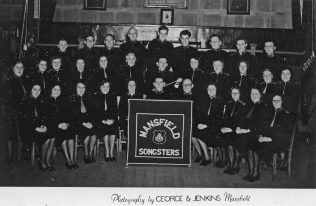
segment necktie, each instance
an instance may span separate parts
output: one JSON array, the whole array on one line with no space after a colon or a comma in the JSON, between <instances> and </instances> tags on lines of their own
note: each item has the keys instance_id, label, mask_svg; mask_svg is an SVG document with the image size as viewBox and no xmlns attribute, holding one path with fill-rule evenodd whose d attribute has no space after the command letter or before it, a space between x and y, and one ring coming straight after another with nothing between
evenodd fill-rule
<instances>
[{"instance_id":1,"label":"necktie","mask_svg":"<svg viewBox=\"0 0 316 206\"><path fill-rule=\"evenodd\" d=\"M82 97L80 97L81 105L81 113L86 113L86 108L83 101Z\"/></svg>"},{"instance_id":2,"label":"necktie","mask_svg":"<svg viewBox=\"0 0 316 206\"><path fill-rule=\"evenodd\" d=\"M208 117L210 115L212 103L212 98L211 98L208 110Z\"/></svg>"},{"instance_id":3,"label":"necktie","mask_svg":"<svg viewBox=\"0 0 316 206\"><path fill-rule=\"evenodd\" d=\"M82 80L82 72L80 72L80 80Z\"/></svg>"},{"instance_id":4,"label":"necktie","mask_svg":"<svg viewBox=\"0 0 316 206\"><path fill-rule=\"evenodd\" d=\"M129 67L129 78L132 79L132 67Z\"/></svg>"},{"instance_id":5,"label":"necktie","mask_svg":"<svg viewBox=\"0 0 316 206\"><path fill-rule=\"evenodd\" d=\"M244 75L241 75L239 83L239 87L241 87L243 76Z\"/></svg>"},{"instance_id":6,"label":"necktie","mask_svg":"<svg viewBox=\"0 0 316 206\"><path fill-rule=\"evenodd\" d=\"M107 78L107 75L105 69L104 70L104 78Z\"/></svg>"},{"instance_id":7,"label":"necktie","mask_svg":"<svg viewBox=\"0 0 316 206\"><path fill-rule=\"evenodd\" d=\"M106 96L105 94L104 106L104 110L107 111L107 104L106 100Z\"/></svg>"},{"instance_id":8,"label":"necktie","mask_svg":"<svg viewBox=\"0 0 316 206\"><path fill-rule=\"evenodd\" d=\"M26 94L26 90L20 78L19 77L19 81L23 90L23 94L25 94L23 96L27 95Z\"/></svg>"},{"instance_id":9,"label":"necktie","mask_svg":"<svg viewBox=\"0 0 316 206\"><path fill-rule=\"evenodd\" d=\"M265 94L266 94L266 90L267 90L268 83L265 83L265 87L262 93Z\"/></svg>"},{"instance_id":10,"label":"necktie","mask_svg":"<svg viewBox=\"0 0 316 206\"><path fill-rule=\"evenodd\" d=\"M275 113L272 121L270 125L270 127L273 127L274 125L275 119L277 114L277 110L275 110Z\"/></svg>"},{"instance_id":11,"label":"necktie","mask_svg":"<svg viewBox=\"0 0 316 206\"><path fill-rule=\"evenodd\" d=\"M60 82L60 79L58 71L57 72L57 81Z\"/></svg>"},{"instance_id":12,"label":"necktie","mask_svg":"<svg viewBox=\"0 0 316 206\"><path fill-rule=\"evenodd\" d=\"M217 85L218 79L219 73L218 75L217 73L215 82Z\"/></svg>"},{"instance_id":13,"label":"necktie","mask_svg":"<svg viewBox=\"0 0 316 206\"><path fill-rule=\"evenodd\" d=\"M286 83L285 81L282 93L284 95L286 89L286 85L287 81Z\"/></svg>"},{"instance_id":14,"label":"necktie","mask_svg":"<svg viewBox=\"0 0 316 206\"><path fill-rule=\"evenodd\" d=\"M254 104L251 109L246 116L247 119L250 119L252 116L252 114L254 110L255 104Z\"/></svg>"},{"instance_id":15,"label":"necktie","mask_svg":"<svg viewBox=\"0 0 316 206\"><path fill-rule=\"evenodd\" d=\"M54 109L56 114L60 112L59 111L57 104L57 100L58 99L54 98Z\"/></svg>"},{"instance_id":16,"label":"necktie","mask_svg":"<svg viewBox=\"0 0 316 206\"><path fill-rule=\"evenodd\" d=\"M191 81L194 82L193 79L194 81L195 70L193 70Z\"/></svg>"},{"instance_id":17,"label":"necktie","mask_svg":"<svg viewBox=\"0 0 316 206\"><path fill-rule=\"evenodd\" d=\"M236 104L236 102L234 102L234 105L230 116L232 117L233 116Z\"/></svg>"},{"instance_id":18,"label":"necktie","mask_svg":"<svg viewBox=\"0 0 316 206\"><path fill-rule=\"evenodd\" d=\"M45 86L46 88L44 77L42 72L41 74L43 86L43 90L45 90Z\"/></svg>"},{"instance_id":19,"label":"necktie","mask_svg":"<svg viewBox=\"0 0 316 206\"><path fill-rule=\"evenodd\" d=\"M38 113L36 107L36 102L33 104L35 104L34 107L35 105L34 110L34 116L37 117L38 117ZM36 101L36 100L35 99L35 101Z\"/></svg>"}]
</instances>

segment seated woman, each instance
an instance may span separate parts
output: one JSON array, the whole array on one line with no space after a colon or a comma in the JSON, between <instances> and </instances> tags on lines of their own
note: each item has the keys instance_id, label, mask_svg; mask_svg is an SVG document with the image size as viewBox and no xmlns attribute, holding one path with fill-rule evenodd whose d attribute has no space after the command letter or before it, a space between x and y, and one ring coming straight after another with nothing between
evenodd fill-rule
<instances>
[{"instance_id":1,"label":"seated woman","mask_svg":"<svg viewBox=\"0 0 316 206\"><path fill-rule=\"evenodd\" d=\"M46 106L41 95L41 88L39 84L34 84L32 87L30 96L26 97L22 102L21 108L22 122L23 122L22 127L22 131L24 138L24 144L31 145L34 141L41 149L41 159L38 165L42 171L53 170L49 163L49 159L51 154L48 151L51 141L50 136L47 129L47 113Z\"/></svg>"},{"instance_id":2,"label":"seated woman","mask_svg":"<svg viewBox=\"0 0 316 206\"><path fill-rule=\"evenodd\" d=\"M98 138L103 138L105 150L105 154L104 155L105 161L116 161L116 157L114 155L114 147L116 136L118 130L117 121L117 104L116 97L111 94L111 83L107 80L101 81L99 92L95 94L93 103L94 113L94 118L96 125L96 132Z\"/></svg>"},{"instance_id":3,"label":"seated woman","mask_svg":"<svg viewBox=\"0 0 316 206\"><path fill-rule=\"evenodd\" d=\"M298 106L300 101L300 88L298 84L298 83L293 80L292 79L292 70L288 68L285 68L281 70L281 81L280 81L276 83L277 91L277 92L283 96L283 106L291 112L293 113L297 113Z\"/></svg>"},{"instance_id":4,"label":"seated woman","mask_svg":"<svg viewBox=\"0 0 316 206\"><path fill-rule=\"evenodd\" d=\"M272 103L273 107L265 110L263 114L262 118L259 122L258 128L259 130L256 143L251 149L262 159L267 161L271 160L274 153L277 152L283 152L288 150L290 141L290 135L293 125L293 115L287 110L283 108L283 98L279 93L273 96ZM252 182L257 181L260 177L258 168L254 168L253 174L245 180ZM254 158L254 165L259 165L259 158Z\"/></svg>"},{"instance_id":5,"label":"seated woman","mask_svg":"<svg viewBox=\"0 0 316 206\"><path fill-rule=\"evenodd\" d=\"M83 57L77 57L76 63L76 67L75 69L71 68L70 75L70 79L69 86L70 84L69 90L70 88L70 94L76 94L77 86L77 82L82 82L86 85L89 80L90 80L91 76L90 72L85 67L85 63Z\"/></svg>"},{"instance_id":6,"label":"seated woman","mask_svg":"<svg viewBox=\"0 0 316 206\"><path fill-rule=\"evenodd\" d=\"M243 60L242 59L239 63L239 73L235 76L232 78L232 82L233 86L239 87L240 91L240 100L244 102L246 102L250 101L250 92L251 88L255 86L256 84L257 83L255 78L248 74L249 66L248 67L249 63L247 61Z\"/></svg>"},{"instance_id":7,"label":"seated woman","mask_svg":"<svg viewBox=\"0 0 316 206\"><path fill-rule=\"evenodd\" d=\"M95 126L94 121L92 115L91 99L86 93L86 84L82 82L78 82L76 88L76 93L70 97L71 108L71 114L72 122L74 126L75 133L78 137L83 143L84 147L84 154L83 159L86 164L91 163L96 161L93 155L94 148L96 143Z\"/></svg>"},{"instance_id":8,"label":"seated woman","mask_svg":"<svg viewBox=\"0 0 316 206\"><path fill-rule=\"evenodd\" d=\"M193 130L192 141L197 150L198 154L202 157L201 165L206 165L210 163L210 159L208 151L208 147L210 146L214 147L219 145L216 144L216 139L220 130L218 129L220 128L224 105L223 106L223 101L221 97L217 97L216 93L217 89L214 83L210 83L207 88L207 93L208 97L198 102L197 105L195 123Z\"/></svg>"},{"instance_id":9,"label":"seated woman","mask_svg":"<svg viewBox=\"0 0 316 206\"><path fill-rule=\"evenodd\" d=\"M236 133L238 137L236 143L236 148L238 152L242 158L248 158L249 171L247 175L243 179L248 181L254 177L257 173L258 169L258 162L254 160L258 158L257 154L252 151L252 145L256 144L258 133L258 124L267 106L261 101L261 94L258 88L252 88L250 96L251 96L251 102L247 103L245 107L245 112L242 121L238 125L236 129ZM239 162L235 161L235 167L239 167ZM238 159L238 155L237 158Z\"/></svg>"},{"instance_id":10,"label":"seated woman","mask_svg":"<svg viewBox=\"0 0 316 206\"><path fill-rule=\"evenodd\" d=\"M78 166L74 159L74 138L73 129L69 122L71 122L69 105L66 98L61 97L61 88L59 84L54 84L51 91L51 95L47 99L47 108L49 112L48 119L48 127L51 136L53 140L52 145L54 145L54 141L56 138L57 145L61 144L61 145L66 161L65 165L67 169L74 169L78 168Z\"/></svg>"},{"instance_id":11,"label":"seated woman","mask_svg":"<svg viewBox=\"0 0 316 206\"><path fill-rule=\"evenodd\" d=\"M259 83L258 87L262 95L262 101L267 105L272 106L272 96L275 94L276 90L276 85L273 81L273 74L269 69L265 69L263 72L263 82Z\"/></svg>"},{"instance_id":12,"label":"seated woman","mask_svg":"<svg viewBox=\"0 0 316 206\"><path fill-rule=\"evenodd\" d=\"M127 88L128 92L121 96L119 106L119 123L120 129L124 130L126 136L127 132L127 127L128 109L128 100L131 99L142 99L143 95L142 94L138 92L138 86L135 79L129 79L127 83Z\"/></svg>"},{"instance_id":13,"label":"seated woman","mask_svg":"<svg viewBox=\"0 0 316 206\"><path fill-rule=\"evenodd\" d=\"M219 140L221 141L220 145L227 148L228 154L228 167L224 170L224 174L225 173L233 175L237 173L238 173L240 168L238 167L236 162L239 161L237 152L235 148L237 137L236 132L235 132L238 125L241 121L245 111L245 103L240 100L240 89L237 87L233 87L231 90L231 95L233 100L229 101L226 105L225 107L225 111L223 117L223 123L221 127L221 137L223 137Z\"/></svg>"},{"instance_id":14,"label":"seated woman","mask_svg":"<svg viewBox=\"0 0 316 206\"><path fill-rule=\"evenodd\" d=\"M44 58L40 58L38 61L37 67L38 69L32 73L30 75L30 80L32 84L39 84L41 88L41 96L42 96L46 97L50 95L49 86L49 78L47 68L47 60Z\"/></svg>"}]
</instances>

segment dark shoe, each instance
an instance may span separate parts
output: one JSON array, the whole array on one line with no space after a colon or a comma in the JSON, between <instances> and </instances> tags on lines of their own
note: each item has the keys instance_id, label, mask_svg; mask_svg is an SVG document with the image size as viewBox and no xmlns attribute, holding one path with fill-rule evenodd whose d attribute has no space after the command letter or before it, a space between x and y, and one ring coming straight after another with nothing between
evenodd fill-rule
<instances>
[{"instance_id":1,"label":"dark shoe","mask_svg":"<svg viewBox=\"0 0 316 206\"><path fill-rule=\"evenodd\" d=\"M250 177L247 181L251 182L255 182L255 181L259 180L260 176L259 172L257 175L253 176Z\"/></svg>"},{"instance_id":2,"label":"dark shoe","mask_svg":"<svg viewBox=\"0 0 316 206\"><path fill-rule=\"evenodd\" d=\"M85 164L89 164L90 163L89 158L88 156L83 156L83 161L84 159Z\"/></svg>"},{"instance_id":3,"label":"dark shoe","mask_svg":"<svg viewBox=\"0 0 316 206\"><path fill-rule=\"evenodd\" d=\"M232 170L229 170L231 171L227 174L233 175L237 174L238 172L239 174L240 168L239 166L236 167L232 168Z\"/></svg>"},{"instance_id":4,"label":"dark shoe","mask_svg":"<svg viewBox=\"0 0 316 206\"><path fill-rule=\"evenodd\" d=\"M215 167L220 168L224 168L226 165L227 164L222 161L218 161L215 163Z\"/></svg>"},{"instance_id":5,"label":"dark shoe","mask_svg":"<svg viewBox=\"0 0 316 206\"><path fill-rule=\"evenodd\" d=\"M111 158L110 157L106 157L106 155L104 155L104 158L106 162L111 160Z\"/></svg>"},{"instance_id":6,"label":"dark shoe","mask_svg":"<svg viewBox=\"0 0 316 206\"><path fill-rule=\"evenodd\" d=\"M91 159L91 163L96 163L96 158L94 156L89 159Z\"/></svg>"},{"instance_id":7,"label":"dark shoe","mask_svg":"<svg viewBox=\"0 0 316 206\"><path fill-rule=\"evenodd\" d=\"M229 174L233 169L234 168L228 167L222 172Z\"/></svg>"},{"instance_id":8,"label":"dark shoe","mask_svg":"<svg viewBox=\"0 0 316 206\"><path fill-rule=\"evenodd\" d=\"M54 171L56 169L52 166L51 166L46 169L49 171Z\"/></svg>"},{"instance_id":9,"label":"dark shoe","mask_svg":"<svg viewBox=\"0 0 316 206\"><path fill-rule=\"evenodd\" d=\"M194 161L196 163L200 163L202 161L202 157L201 156L197 156Z\"/></svg>"},{"instance_id":10,"label":"dark shoe","mask_svg":"<svg viewBox=\"0 0 316 206\"><path fill-rule=\"evenodd\" d=\"M71 166L73 166L73 169L78 169L79 167L77 163L75 163Z\"/></svg>"},{"instance_id":11,"label":"dark shoe","mask_svg":"<svg viewBox=\"0 0 316 206\"><path fill-rule=\"evenodd\" d=\"M70 170L74 168L73 167L71 164L65 163L65 167Z\"/></svg>"},{"instance_id":12,"label":"dark shoe","mask_svg":"<svg viewBox=\"0 0 316 206\"><path fill-rule=\"evenodd\" d=\"M249 173L244 177L242 179L247 181L251 178L251 174Z\"/></svg>"},{"instance_id":13,"label":"dark shoe","mask_svg":"<svg viewBox=\"0 0 316 206\"><path fill-rule=\"evenodd\" d=\"M40 170L45 172L49 170L48 169L47 167L43 167L41 163L39 161L38 166L38 167Z\"/></svg>"}]
</instances>

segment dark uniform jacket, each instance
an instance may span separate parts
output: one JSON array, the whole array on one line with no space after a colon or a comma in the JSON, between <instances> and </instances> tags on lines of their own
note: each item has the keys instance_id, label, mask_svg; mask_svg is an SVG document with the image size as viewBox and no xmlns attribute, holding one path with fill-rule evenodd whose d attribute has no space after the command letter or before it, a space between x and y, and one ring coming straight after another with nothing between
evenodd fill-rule
<instances>
[{"instance_id":1,"label":"dark uniform jacket","mask_svg":"<svg viewBox=\"0 0 316 206\"><path fill-rule=\"evenodd\" d=\"M101 124L101 121L111 119L117 122L118 115L117 106L117 101L115 96L109 93L107 94L106 95L100 92L93 96L92 106L93 110L93 117L96 123ZM107 108L105 111L105 101L107 106Z\"/></svg>"},{"instance_id":2,"label":"dark uniform jacket","mask_svg":"<svg viewBox=\"0 0 316 206\"><path fill-rule=\"evenodd\" d=\"M101 53L106 56L107 56L108 62L108 67L111 68L118 69L122 62L122 57L121 50L118 48L114 48L108 49L106 46L102 51Z\"/></svg>"},{"instance_id":3,"label":"dark uniform jacket","mask_svg":"<svg viewBox=\"0 0 316 206\"><path fill-rule=\"evenodd\" d=\"M93 124L94 120L93 115L93 109L91 105L91 100L92 102L91 96L89 96L85 94L81 97L79 95L75 94L74 94L70 96L70 109L71 121L74 126L76 126L80 125L84 122L89 122ZM81 110L81 99L83 103L86 110L85 113L82 113Z\"/></svg>"},{"instance_id":4,"label":"dark uniform jacket","mask_svg":"<svg viewBox=\"0 0 316 206\"><path fill-rule=\"evenodd\" d=\"M151 99L164 100L168 100L172 99L171 93L168 91L164 90L160 92L154 89L152 89L148 94L147 98L145 99Z\"/></svg>"},{"instance_id":5,"label":"dark uniform jacket","mask_svg":"<svg viewBox=\"0 0 316 206\"><path fill-rule=\"evenodd\" d=\"M152 68L158 60L158 57L163 56L167 57L167 59L169 67L172 66L173 66L173 58L172 58L174 54L174 47L172 43L168 41L161 42L159 39L153 39L148 45L147 56L149 63L149 67Z\"/></svg>"},{"instance_id":6,"label":"dark uniform jacket","mask_svg":"<svg viewBox=\"0 0 316 206\"><path fill-rule=\"evenodd\" d=\"M108 68L104 69L100 67L98 69L94 71L91 77L91 79L88 83L88 88L90 93L98 93L96 92L100 91L100 87L99 87L102 81L108 79L106 80L110 80L112 84L114 84L115 74L113 69ZM115 89L113 85L112 87L114 88L113 90Z\"/></svg>"},{"instance_id":7,"label":"dark uniform jacket","mask_svg":"<svg viewBox=\"0 0 316 206\"><path fill-rule=\"evenodd\" d=\"M286 82L286 84L284 81L280 81L276 83L276 89L278 93L283 95L283 106L291 112L296 113L297 111L300 99L300 88L297 82L291 81Z\"/></svg>"},{"instance_id":8,"label":"dark uniform jacket","mask_svg":"<svg viewBox=\"0 0 316 206\"><path fill-rule=\"evenodd\" d=\"M194 85L193 89L194 91L203 92L206 90L207 84L207 77L206 73L202 70L198 68L194 70L192 69L187 69L184 74L183 77L183 79L190 78L192 82Z\"/></svg>"},{"instance_id":9,"label":"dark uniform jacket","mask_svg":"<svg viewBox=\"0 0 316 206\"><path fill-rule=\"evenodd\" d=\"M266 109L267 108L265 104L261 101L254 103L251 101L252 102L248 102L245 106L245 111L243 116L241 120L238 125L240 128L245 129L250 129L251 132L257 132L258 130L258 126L263 114Z\"/></svg>"},{"instance_id":10,"label":"dark uniform jacket","mask_svg":"<svg viewBox=\"0 0 316 206\"><path fill-rule=\"evenodd\" d=\"M261 100L267 105L272 106L272 100L273 96L277 91L276 84L273 82L268 83L264 82L262 82L258 84L258 87L262 95Z\"/></svg>"},{"instance_id":11,"label":"dark uniform jacket","mask_svg":"<svg viewBox=\"0 0 316 206\"><path fill-rule=\"evenodd\" d=\"M269 56L265 55L258 59L259 69L261 74L265 69L269 69L272 71L274 78L275 81L279 81L281 78L281 71L286 65L286 64L285 60L281 57L277 55Z\"/></svg>"},{"instance_id":12,"label":"dark uniform jacket","mask_svg":"<svg viewBox=\"0 0 316 206\"><path fill-rule=\"evenodd\" d=\"M41 86L41 95L48 96L49 92L50 93L49 89L50 91L50 79L49 74L47 70L44 72L40 72L42 71L37 70L30 75L30 79L31 85L33 85L37 84Z\"/></svg>"},{"instance_id":13,"label":"dark uniform jacket","mask_svg":"<svg viewBox=\"0 0 316 206\"><path fill-rule=\"evenodd\" d=\"M128 116L128 100L131 99L141 99L143 98L141 93L136 92L134 95L132 95L127 92L128 93L123 94L121 97L119 104L119 118L120 124L121 126L123 122L126 121L126 120Z\"/></svg>"},{"instance_id":14,"label":"dark uniform jacket","mask_svg":"<svg viewBox=\"0 0 316 206\"><path fill-rule=\"evenodd\" d=\"M137 41L128 41L122 44L121 44L120 48L122 57L122 60L121 65L124 61L125 63L125 58L128 53L134 53L138 62L142 66L145 64L146 60L146 49L144 45L141 42Z\"/></svg>"},{"instance_id":15,"label":"dark uniform jacket","mask_svg":"<svg viewBox=\"0 0 316 206\"><path fill-rule=\"evenodd\" d=\"M51 53L51 56L60 56L62 59L62 64L63 66L66 70L71 69L74 63L74 58L72 53L70 49L68 48L63 52L57 47L58 48L54 48Z\"/></svg>"},{"instance_id":16,"label":"dark uniform jacket","mask_svg":"<svg viewBox=\"0 0 316 206\"><path fill-rule=\"evenodd\" d=\"M236 76L239 74L239 62L242 60L244 60L248 62L248 64L247 73L257 79L260 77L260 79L262 75L260 72L258 68L258 63L256 57L254 56L250 53L245 51L246 52L241 53L237 52L233 54L232 54L231 58L232 66L231 76L235 77Z\"/></svg>"},{"instance_id":17,"label":"dark uniform jacket","mask_svg":"<svg viewBox=\"0 0 316 206\"><path fill-rule=\"evenodd\" d=\"M250 92L252 87L256 86L257 82L255 78L247 74L245 75L241 75L239 74L233 78L232 81L232 86L236 86L240 88L240 98L243 102L247 102L250 101Z\"/></svg>"},{"instance_id":18,"label":"dark uniform jacket","mask_svg":"<svg viewBox=\"0 0 316 206\"><path fill-rule=\"evenodd\" d=\"M118 95L123 95L126 91L127 93L127 83L129 79L133 79L136 80L137 84L139 90L142 91L144 83L143 72L142 68L140 66L136 65L132 66L132 67L126 64L122 64L124 65L121 65L119 71L118 71L116 76L117 76L115 81L116 81L118 89Z\"/></svg>"},{"instance_id":19,"label":"dark uniform jacket","mask_svg":"<svg viewBox=\"0 0 316 206\"><path fill-rule=\"evenodd\" d=\"M216 60L221 60L225 63L224 64L223 72L230 74L231 72L231 62L229 53L221 49L218 50L210 49L202 55L200 62L200 66L206 73L210 73L214 71L213 68L213 61Z\"/></svg>"},{"instance_id":20,"label":"dark uniform jacket","mask_svg":"<svg viewBox=\"0 0 316 206\"><path fill-rule=\"evenodd\" d=\"M91 81L92 76L90 72L84 69L82 72L80 72L76 69L75 68L71 70L70 75L69 83L70 94L75 94L76 92L76 84L79 82L83 82L86 86L86 91L89 91L87 83Z\"/></svg>"},{"instance_id":21,"label":"dark uniform jacket","mask_svg":"<svg viewBox=\"0 0 316 206\"><path fill-rule=\"evenodd\" d=\"M159 71L157 67L155 70L150 72L151 71L146 72L145 78L144 93L146 93L151 92L154 86L153 87L153 83L156 77L161 77L163 78L165 83L167 84L172 82L176 80L175 77L174 72L167 70L167 69L163 71ZM174 85L172 84L168 86L164 89L171 91Z\"/></svg>"},{"instance_id":22,"label":"dark uniform jacket","mask_svg":"<svg viewBox=\"0 0 316 206\"><path fill-rule=\"evenodd\" d=\"M217 90L216 94L224 99L224 102L231 98L230 97L229 93L230 93L231 82L229 74L222 72L218 74L216 72L212 72L208 75L208 79L207 82L209 83L214 82L216 86Z\"/></svg>"},{"instance_id":23,"label":"dark uniform jacket","mask_svg":"<svg viewBox=\"0 0 316 206\"><path fill-rule=\"evenodd\" d=\"M225 105L225 111L223 117L222 127L226 127L230 128L234 131L239 125L240 123L243 119L243 115L245 115L245 103L240 100L236 101L232 100Z\"/></svg>"},{"instance_id":24,"label":"dark uniform jacket","mask_svg":"<svg viewBox=\"0 0 316 206\"><path fill-rule=\"evenodd\" d=\"M174 63L173 70L175 73L177 77L183 77L184 74L186 70L190 69L190 61L191 57L198 53L198 51L196 48L189 46L185 47L183 46L179 46L174 49L174 55L173 59Z\"/></svg>"},{"instance_id":25,"label":"dark uniform jacket","mask_svg":"<svg viewBox=\"0 0 316 206\"><path fill-rule=\"evenodd\" d=\"M70 91L70 87L69 89L68 85L70 81L70 76L69 72L68 72L63 68L61 68L57 71L53 69L51 69L48 73L49 85L49 89L50 91L55 84L59 84L63 93L63 95L68 94Z\"/></svg>"},{"instance_id":26,"label":"dark uniform jacket","mask_svg":"<svg viewBox=\"0 0 316 206\"><path fill-rule=\"evenodd\" d=\"M94 71L99 67L99 63L100 51L96 48L92 47L94 48L83 47L85 48L80 49L77 54L77 57L83 57L85 64L86 71L87 70L92 72Z\"/></svg>"}]
</instances>

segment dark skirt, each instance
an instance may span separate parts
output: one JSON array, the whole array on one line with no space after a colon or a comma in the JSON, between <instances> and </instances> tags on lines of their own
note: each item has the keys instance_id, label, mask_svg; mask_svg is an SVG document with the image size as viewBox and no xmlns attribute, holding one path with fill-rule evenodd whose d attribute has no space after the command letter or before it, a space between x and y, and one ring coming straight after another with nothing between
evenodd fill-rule
<instances>
[{"instance_id":1,"label":"dark skirt","mask_svg":"<svg viewBox=\"0 0 316 206\"><path fill-rule=\"evenodd\" d=\"M106 125L102 123L98 123L96 127L96 130L97 138L102 138L107 135L116 135L118 132L118 127L117 122L115 122L111 125Z\"/></svg>"},{"instance_id":2,"label":"dark skirt","mask_svg":"<svg viewBox=\"0 0 316 206\"><path fill-rule=\"evenodd\" d=\"M75 139L75 135L73 129L74 128L69 127L65 130L59 129L57 124L55 127L50 128L49 133L50 136L51 134L51 138L55 138L56 144L57 146L61 144L64 140L68 140Z\"/></svg>"},{"instance_id":3,"label":"dark skirt","mask_svg":"<svg viewBox=\"0 0 316 206\"><path fill-rule=\"evenodd\" d=\"M218 140L217 142L218 136L218 132L217 130L213 128L208 127L202 130L198 129L199 128L193 129L192 136L197 138L203 142L209 147L214 147L218 146Z\"/></svg>"},{"instance_id":4,"label":"dark skirt","mask_svg":"<svg viewBox=\"0 0 316 206\"><path fill-rule=\"evenodd\" d=\"M237 136L235 132L233 132L229 133L219 134L218 138L216 138L215 143L216 145L220 147L235 146L237 141L239 137Z\"/></svg>"},{"instance_id":5,"label":"dark skirt","mask_svg":"<svg viewBox=\"0 0 316 206\"><path fill-rule=\"evenodd\" d=\"M249 150L253 150L253 148L255 148L257 143L259 134L255 132L248 132L250 133L241 134L237 134L237 138L235 143L236 148L240 154L243 158L247 157L248 153Z\"/></svg>"},{"instance_id":6,"label":"dark skirt","mask_svg":"<svg viewBox=\"0 0 316 206\"><path fill-rule=\"evenodd\" d=\"M78 134L78 139L82 141L87 137L90 136L97 134L96 133L95 125L93 123L93 127L90 129L82 125L82 122L81 124L75 125L74 131L77 136Z\"/></svg>"}]
</instances>

